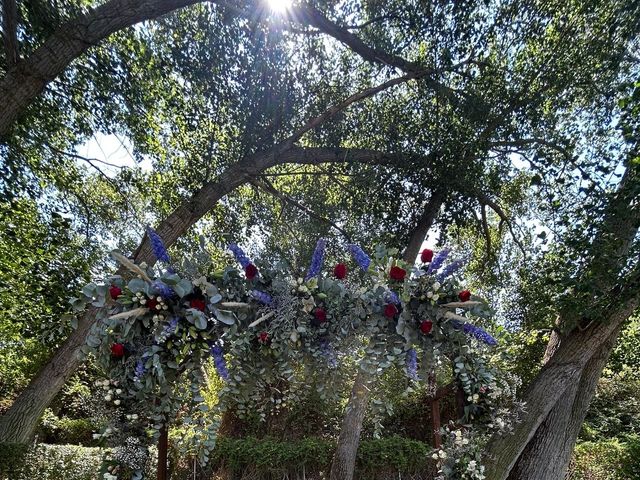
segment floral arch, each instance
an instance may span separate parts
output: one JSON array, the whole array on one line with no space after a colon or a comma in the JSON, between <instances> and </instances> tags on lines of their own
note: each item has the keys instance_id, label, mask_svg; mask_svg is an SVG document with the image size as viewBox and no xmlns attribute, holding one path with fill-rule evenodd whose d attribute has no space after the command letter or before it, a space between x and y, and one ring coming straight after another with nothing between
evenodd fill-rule
<instances>
[{"instance_id":1,"label":"floral arch","mask_svg":"<svg viewBox=\"0 0 640 480\"><path fill-rule=\"evenodd\" d=\"M227 266L206 277L193 262L173 265L160 237L151 229L147 230L160 266L154 268L135 264L116 251L111 254L129 273L130 280L115 275L101 284L89 283L72 303L79 312L89 304L100 308L101 318L90 334L83 352L94 355L109 377L103 383L106 401L113 410L113 425L96 435L107 443L126 444L139 455L117 453L105 461L104 479L143 478L142 460L148 444L160 435L179 404L189 399L193 412L209 410L199 391L204 379L200 366L213 357L216 371L225 383L217 407L222 411L232 401L241 415L251 413L266 417L268 408L295 399L296 388L293 371L307 366L329 377L320 388L330 389L330 374L344 357L359 349L365 352L359 367L376 375L393 365L403 367L412 382L426 382L437 363L451 365L455 382L464 393L463 430L457 425L444 430L444 444L434 452L444 478L484 478L480 450L491 432L508 430L516 414L514 380L502 374L490 360L498 340L471 321L487 316L487 306L460 285L457 275L464 262L451 258L451 250L423 251L420 264L412 267L393 257L398 252L378 247L372 258L356 245L348 245L344 261L333 266L328 273L323 270L326 240L319 239L305 278L297 278L283 265L268 266L252 262L237 244L228 246L238 265ZM215 442L217 423L201 421L195 442L201 462L206 462ZM275 378L289 380L288 391L279 398L270 398L271 405L258 404L267 381ZM173 387L179 378L191 385L190 392L176 392Z\"/></svg>"}]
</instances>

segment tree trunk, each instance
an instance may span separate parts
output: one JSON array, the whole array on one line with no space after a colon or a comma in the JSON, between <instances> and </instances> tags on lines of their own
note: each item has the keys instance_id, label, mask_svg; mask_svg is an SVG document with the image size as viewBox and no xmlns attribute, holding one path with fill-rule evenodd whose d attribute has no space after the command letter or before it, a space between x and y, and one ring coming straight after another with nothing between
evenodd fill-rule
<instances>
[{"instance_id":1,"label":"tree trunk","mask_svg":"<svg viewBox=\"0 0 640 480\"><path fill-rule=\"evenodd\" d=\"M495 480L503 480L508 478L522 457L529 456L519 468L529 468L527 464L535 462L547 463L551 460L543 455L561 448L565 451L558 455L556 465L562 464L561 457L565 458L569 455L576 438L604 362L622 325L638 307L639 301L637 294L610 317L607 323L599 322L583 330L576 330L563 339L550 360L543 368L524 394L524 399L527 405L527 411L521 422L516 425L512 435L496 436L490 441L486 457L486 477ZM542 426L548 418L551 428L546 429ZM541 433L536 441L534 437L542 427ZM559 434L561 428L565 429L565 437ZM552 426L554 422L560 423L558 429ZM533 477L517 476L516 478L539 478ZM570 414L571 421L563 419ZM561 467L554 467L554 471L558 471ZM562 406L566 399L569 404ZM544 476L540 479L554 478Z\"/></svg>"},{"instance_id":2,"label":"tree trunk","mask_svg":"<svg viewBox=\"0 0 640 480\"><path fill-rule=\"evenodd\" d=\"M369 399L369 392L368 385L373 381L369 374L360 369L355 381L342 424L337 448L333 458L330 479L335 480L351 480L354 475L356 457L363 423ZM413 264L417 256L417 252L429 229L432 225L446 197L445 192L437 191L432 196L411 235L408 246L404 254L404 260L408 263Z\"/></svg>"},{"instance_id":3,"label":"tree trunk","mask_svg":"<svg viewBox=\"0 0 640 480\"><path fill-rule=\"evenodd\" d=\"M0 139L6 135L14 121L20 116L47 85L68 67L70 63L91 47L111 34L115 32L145 20L152 19L182 7L196 3L201 0L111 0L63 25L26 59L17 62L0 81L0 103L4 106L0 111Z\"/></svg>"},{"instance_id":4,"label":"tree trunk","mask_svg":"<svg viewBox=\"0 0 640 480\"><path fill-rule=\"evenodd\" d=\"M539 427L534 436L520 456L508 478L510 480L545 479L563 479L569 466L573 449L591 401L595 392L599 378L621 329L622 323L602 345L584 367L579 381L569 386L543 423Z\"/></svg>"},{"instance_id":5,"label":"tree trunk","mask_svg":"<svg viewBox=\"0 0 640 480\"><path fill-rule=\"evenodd\" d=\"M28 443L33 437L39 418L69 377L75 372L79 362L77 352L83 344L96 316L97 309L91 308L84 314L85 319L56 352L55 356L40 371L0 420L0 442L15 443Z\"/></svg>"},{"instance_id":6,"label":"tree trunk","mask_svg":"<svg viewBox=\"0 0 640 480\"><path fill-rule=\"evenodd\" d=\"M435 191L432 197L425 207L422 215L418 221L416 227L409 240L409 242L403 254L403 259L408 263L413 264L416 260L421 246L426 238L428 231L431 227L433 222L433 219L437 217L438 212L443 202L445 195L443 191Z\"/></svg>"},{"instance_id":7,"label":"tree trunk","mask_svg":"<svg viewBox=\"0 0 640 480\"><path fill-rule=\"evenodd\" d=\"M336 450L331 467L330 480L352 480L354 475L358 445L366 410L368 405L370 393L368 386L371 381L371 375L360 369L356 377L346 411L343 420Z\"/></svg>"}]
</instances>

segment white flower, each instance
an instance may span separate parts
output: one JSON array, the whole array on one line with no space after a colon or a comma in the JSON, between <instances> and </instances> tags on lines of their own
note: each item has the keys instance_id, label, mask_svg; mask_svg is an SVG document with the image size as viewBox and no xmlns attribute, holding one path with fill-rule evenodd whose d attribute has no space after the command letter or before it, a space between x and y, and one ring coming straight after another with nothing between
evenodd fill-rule
<instances>
[{"instance_id":1,"label":"white flower","mask_svg":"<svg viewBox=\"0 0 640 480\"><path fill-rule=\"evenodd\" d=\"M438 282L435 282L433 285L433 290L435 291L439 290L439 289L441 286L442 285Z\"/></svg>"},{"instance_id":2,"label":"white flower","mask_svg":"<svg viewBox=\"0 0 640 480\"><path fill-rule=\"evenodd\" d=\"M473 396L473 400L474 402L478 402L479 400L479 396L478 394L474 394Z\"/></svg>"},{"instance_id":3,"label":"white flower","mask_svg":"<svg viewBox=\"0 0 640 480\"><path fill-rule=\"evenodd\" d=\"M433 296L433 292L427 292L426 296L428 297L426 298L432 298Z\"/></svg>"},{"instance_id":4,"label":"white flower","mask_svg":"<svg viewBox=\"0 0 640 480\"><path fill-rule=\"evenodd\" d=\"M444 450L440 450L438 453L439 457L442 459L448 458L447 457L447 455L445 451Z\"/></svg>"},{"instance_id":5,"label":"white flower","mask_svg":"<svg viewBox=\"0 0 640 480\"><path fill-rule=\"evenodd\" d=\"M114 403L117 407L118 406L121 404L121 400L118 399L114 401Z\"/></svg>"},{"instance_id":6,"label":"white flower","mask_svg":"<svg viewBox=\"0 0 640 480\"><path fill-rule=\"evenodd\" d=\"M104 400L108 402L111 401L112 398L111 395L106 395L104 398Z\"/></svg>"},{"instance_id":7,"label":"white flower","mask_svg":"<svg viewBox=\"0 0 640 480\"><path fill-rule=\"evenodd\" d=\"M438 294L434 294L432 298L435 302L436 301L439 299L439 295Z\"/></svg>"},{"instance_id":8,"label":"white flower","mask_svg":"<svg viewBox=\"0 0 640 480\"><path fill-rule=\"evenodd\" d=\"M438 460L439 456L438 457L438 453L434 453L432 456L432 457L434 460Z\"/></svg>"},{"instance_id":9,"label":"white flower","mask_svg":"<svg viewBox=\"0 0 640 480\"><path fill-rule=\"evenodd\" d=\"M120 395L122 393L122 389L116 389L115 392L116 394Z\"/></svg>"},{"instance_id":10,"label":"white flower","mask_svg":"<svg viewBox=\"0 0 640 480\"><path fill-rule=\"evenodd\" d=\"M157 302L161 302L162 301L162 297L160 296L159 296L156 298Z\"/></svg>"}]
</instances>

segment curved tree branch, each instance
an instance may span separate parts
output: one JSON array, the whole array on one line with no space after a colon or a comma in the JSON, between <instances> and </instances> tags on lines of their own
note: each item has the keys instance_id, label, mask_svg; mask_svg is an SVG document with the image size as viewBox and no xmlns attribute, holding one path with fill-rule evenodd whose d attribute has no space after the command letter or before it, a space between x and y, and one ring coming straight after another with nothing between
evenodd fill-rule
<instances>
[{"instance_id":1,"label":"curved tree branch","mask_svg":"<svg viewBox=\"0 0 640 480\"><path fill-rule=\"evenodd\" d=\"M75 59L92 46L117 31L145 20L153 19L179 8L198 3L203 0L111 0L59 27L44 43L27 58L19 61L7 71L6 75L0 80L0 103L4 104L0 116L0 138L7 134L12 124L18 117L42 91L48 83L54 79ZM4 0L6 5L10 0Z\"/></svg>"}]
</instances>

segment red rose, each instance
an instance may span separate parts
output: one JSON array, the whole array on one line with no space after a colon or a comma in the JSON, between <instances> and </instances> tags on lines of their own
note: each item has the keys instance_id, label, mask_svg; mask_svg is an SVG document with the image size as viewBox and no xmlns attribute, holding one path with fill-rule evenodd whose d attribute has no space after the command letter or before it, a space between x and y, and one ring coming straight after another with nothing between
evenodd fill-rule
<instances>
[{"instance_id":1,"label":"red rose","mask_svg":"<svg viewBox=\"0 0 640 480\"><path fill-rule=\"evenodd\" d=\"M205 301L201 299L194 299L190 301L190 307L199 310L203 312L205 311L206 305Z\"/></svg>"},{"instance_id":2,"label":"red rose","mask_svg":"<svg viewBox=\"0 0 640 480\"><path fill-rule=\"evenodd\" d=\"M246 277L248 280L252 280L257 276L258 272L258 270L256 266L250 263L245 268L245 273Z\"/></svg>"},{"instance_id":3,"label":"red rose","mask_svg":"<svg viewBox=\"0 0 640 480\"><path fill-rule=\"evenodd\" d=\"M432 261L434 253L431 249L424 249L421 253L421 260L423 263L427 263Z\"/></svg>"},{"instance_id":4,"label":"red rose","mask_svg":"<svg viewBox=\"0 0 640 480\"><path fill-rule=\"evenodd\" d=\"M123 344L118 343L114 343L111 347L111 353L112 357L117 358L121 358L124 356L125 352L125 348Z\"/></svg>"},{"instance_id":5,"label":"red rose","mask_svg":"<svg viewBox=\"0 0 640 480\"><path fill-rule=\"evenodd\" d=\"M269 341L270 340L269 335L266 331L265 331L258 333L258 341L264 345L266 345Z\"/></svg>"},{"instance_id":6,"label":"red rose","mask_svg":"<svg viewBox=\"0 0 640 480\"><path fill-rule=\"evenodd\" d=\"M390 278L394 280L400 281L404 280L404 279L406 275L406 271L403 269L397 266L392 266L389 273L390 274Z\"/></svg>"},{"instance_id":7,"label":"red rose","mask_svg":"<svg viewBox=\"0 0 640 480\"><path fill-rule=\"evenodd\" d=\"M425 335L430 333L432 329L433 323L431 320L425 320L420 323L420 331Z\"/></svg>"},{"instance_id":8,"label":"red rose","mask_svg":"<svg viewBox=\"0 0 640 480\"><path fill-rule=\"evenodd\" d=\"M334 276L339 279L343 279L346 277L347 273L347 267L344 263L340 263L335 265L334 270Z\"/></svg>"},{"instance_id":9,"label":"red rose","mask_svg":"<svg viewBox=\"0 0 640 480\"><path fill-rule=\"evenodd\" d=\"M315 319L320 323L323 323L327 321L327 314L325 310L321 308L316 308L314 312Z\"/></svg>"},{"instance_id":10,"label":"red rose","mask_svg":"<svg viewBox=\"0 0 640 480\"><path fill-rule=\"evenodd\" d=\"M147 300L146 305L150 310L154 311L156 310L158 305L158 300L157 302L156 298L151 298Z\"/></svg>"},{"instance_id":11,"label":"red rose","mask_svg":"<svg viewBox=\"0 0 640 480\"><path fill-rule=\"evenodd\" d=\"M122 294L122 289L119 287L115 285L112 285L109 289L109 291L111 298L115 300L116 299Z\"/></svg>"},{"instance_id":12,"label":"red rose","mask_svg":"<svg viewBox=\"0 0 640 480\"><path fill-rule=\"evenodd\" d=\"M468 290L464 290L460 292L459 292L458 296L460 300L460 301L465 302L470 300L471 296L471 292Z\"/></svg>"},{"instance_id":13,"label":"red rose","mask_svg":"<svg viewBox=\"0 0 640 480\"><path fill-rule=\"evenodd\" d=\"M387 304L384 309L384 316L388 317L389 318L394 318L398 311L397 307L393 304Z\"/></svg>"}]
</instances>

